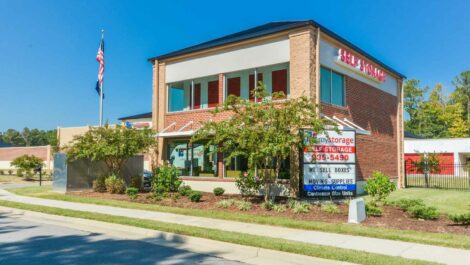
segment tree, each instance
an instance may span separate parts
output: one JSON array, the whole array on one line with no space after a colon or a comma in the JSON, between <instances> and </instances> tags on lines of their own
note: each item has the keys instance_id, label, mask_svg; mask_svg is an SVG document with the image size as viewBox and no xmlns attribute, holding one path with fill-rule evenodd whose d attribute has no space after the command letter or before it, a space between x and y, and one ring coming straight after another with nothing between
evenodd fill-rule
<instances>
[{"instance_id":1,"label":"tree","mask_svg":"<svg viewBox=\"0 0 470 265\"><path fill-rule=\"evenodd\" d=\"M32 170L40 166L42 166L43 162L43 160L33 155L23 155L14 159L10 164L18 169L21 173L25 173L26 174L26 178L31 178L32 176Z\"/></svg>"},{"instance_id":2,"label":"tree","mask_svg":"<svg viewBox=\"0 0 470 265\"><path fill-rule=\"evenodd\" d=\"M104 161L111 174L118 176L124 163L131 157L139 153L147 151L155 144L155 140L153 131L149 129L141 129L129 128L122 126L110 127L107 125L103 127L92 128L84 134L75 137L71 145L65 148L69 160L88 159L92 161Z\"/></svg>"},{"instance_id":3,"label":"tree","mask_svg":"<svg viewBox=\"0 0 470 265\"><path fill-rule=\"evenodd\" d=\"M464 108L462 115L464 120L466 120L470 127L470 70L466 70L461 73L454 79L453 84L455 86L455 90L451 94L451 99L454 103L457 102L461 104Z\"/></svg>"},{"instance_id":4,"label":"tree","mask_svg":"<svg viewBox=\"0 0 470 265\"><path fill-rule=\"evenodd\" d=\"M25 146L25 143L23 138L20 133L14 129L8 129L7 131L3 133L3 140L6 144L7 143L17 146Z\"/></svg>"},{"instance_id":5,"label":"tree","mask_svg":"<svg viewBox=\"0 0 470 265\"><path fill-rule=\"evenodd\" d=\"M293 150L297 151L304 146L304 137L308 137L311 142L316 141L309 136L300 133L302 128L307 128L319 133L324 132L325 122L317 116L317 108L308 98L304 97L293 99L285 99L284 93L273 93L272 97L267 96L264 83L260 82L254 91L254 98L263 99L258 103L230 95L221 109L217 108L214 112L215 116L228 112L232 114L231 118L218 122L211 121L205 122L193 137L191 141L208 140L206 146L218 145L218 151L225 154L224 160L228 165L235 156L247 157L249 170L256 173L264 188L264 198L267 203L271 194L271 187L275 182L280 173L282 161L288 158ZM247 177L242 174L240 178Z\"/></svg>"},{"instance_id":6,"label":"tree","mask_svg":"<svg viewBox=\"0 0 470 265\"><path fill-rule=\"evenodd\" d=\"M30 129L26 127L20 132L14 129L9 129L5 132L0 134L0 140L6 143L9 143L15 146L41 146L46 145L57 146L57 130L48 130Z\"/></svg>"},{"instance_id":7,"label":"tree","mask_svg":"<svg viewBox=\"0 0 470 265\"><path fill-rule=\"evenodd\" d=\"M405 81L404 88L404 110L409 114L409 119L405 123L405 129L410 132L417 133L419 127L419 123L417 118L419 113L420 105L424 100L424 94L428 91L428 87L422 89L419 85L419 80L414 79L410 79Z\"/></svg>"}]
</instances>

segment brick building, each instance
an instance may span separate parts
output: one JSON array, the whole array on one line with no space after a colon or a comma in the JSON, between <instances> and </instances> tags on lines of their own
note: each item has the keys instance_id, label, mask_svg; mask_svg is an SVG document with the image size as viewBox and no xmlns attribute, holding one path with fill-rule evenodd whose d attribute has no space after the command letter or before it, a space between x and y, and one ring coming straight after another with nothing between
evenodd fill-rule
<instances>
[{"instance_id":1,"label":"brick building","mask_svg":"<svg viewBox=\"0 0 470 265\"><path fill-rule=\"evenodd\" d=\"M158 132L159 152L159 161L168 160L179 168L184 180L197 188L209 190L214 186L223 186L232 191L234 178L247 168L243 158L235 159L229 166L223 164L223 154L212 155L204 150L201 144L189 144L189 139L205 120L214 119L210 111L230 94L251 100L250 92L259 80L264 82L268 92L282 91L290 98L307 96L320 107L321 115L336 122L343 129L356 131L356 157L355 168L358 187L375 170L380 170L395 178L400 178L403 172L402 83L404 76L336 34L315 22L303 21L269 23L203 43L149 59L153 66L153 88L152 123ZM300 176L290 161L290 183L298 182Z\"/></svg>"}]
</instances>

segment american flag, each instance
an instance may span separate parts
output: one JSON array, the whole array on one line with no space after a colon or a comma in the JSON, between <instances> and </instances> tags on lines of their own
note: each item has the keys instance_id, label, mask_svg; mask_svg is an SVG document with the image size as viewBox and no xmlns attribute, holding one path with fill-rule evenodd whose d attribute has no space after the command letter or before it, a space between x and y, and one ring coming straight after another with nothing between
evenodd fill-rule
<instances>
[{"instance_id":1,"label":"american flag","mask_svg":"<svg viewBox=\"0 0 470 265\"><path fill-rule=\"evenodd\" d=\"M104 73L104 38L102 37L99 48L97 53L96 60L98 61L99 65L98 79L96 85L96 91L100 94L102 88Z\"/></svg>"}]
</instances>

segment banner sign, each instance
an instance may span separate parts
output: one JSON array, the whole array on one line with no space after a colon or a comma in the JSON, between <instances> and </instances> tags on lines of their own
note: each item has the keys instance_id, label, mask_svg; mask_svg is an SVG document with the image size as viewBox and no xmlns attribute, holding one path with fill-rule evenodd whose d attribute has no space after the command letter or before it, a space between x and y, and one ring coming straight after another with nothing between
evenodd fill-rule
<instances>
[{"instance_id":1,"label":"banner sign","mask_svg":"<svg viewBox=\"0 0 470 265\"><path fill-rule=\"evenodd\" d=\"M311 131L307 131L308 134L316 139L317 143L313 144L309 144L306 138L306 146L303 151L303 186L304 194L309 197L347 197L355 195L356 187L356 168L355 164L356 160L355 147L355 131L342 131L338 132L329 130L321 134L316 134Z\"/></svg>"}]
</instances>

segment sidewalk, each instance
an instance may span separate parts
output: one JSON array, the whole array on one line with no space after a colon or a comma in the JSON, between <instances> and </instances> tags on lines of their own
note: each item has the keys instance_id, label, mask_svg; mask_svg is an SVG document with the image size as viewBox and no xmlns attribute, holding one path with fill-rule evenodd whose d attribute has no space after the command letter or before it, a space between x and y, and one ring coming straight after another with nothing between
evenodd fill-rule
<instances>
[{"instance_id":1,"label":"sidewalk","mask_svg":"<svg viewBox=\"0 0 470 265\"><path fill-rule=\"evenodd\" d=\"M150 211L128 209L115 207L52 200L29 197L17 196L6 191L0 189L0 199L17 202L90 212L144 219L208 228L245 233L255 235L285 239L295 241L362 251L391 256L397 256L410 259L414 259L449 264L470 264L470 250L466 250L398 241L322 232L287 228L214 219Z\"/></svg>"}]
</instances>

